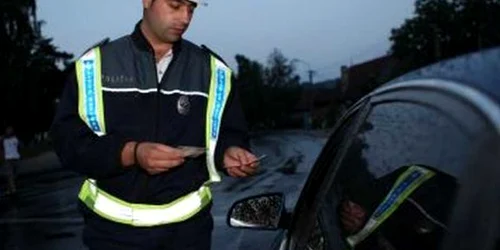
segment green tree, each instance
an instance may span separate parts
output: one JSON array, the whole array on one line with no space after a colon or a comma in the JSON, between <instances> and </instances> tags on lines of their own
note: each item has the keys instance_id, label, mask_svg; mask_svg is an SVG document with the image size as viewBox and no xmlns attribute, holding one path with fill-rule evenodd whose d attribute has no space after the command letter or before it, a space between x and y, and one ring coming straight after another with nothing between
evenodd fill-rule
<instances>
[{"instance_id":1,"label":"green tree","mask_svg":"<svg viewBox=\"0 0 500 250\"><path fill-rule=\"evenodd\" d=\"M280 50L274 49L268 57L268 64L265 73L265 83L268 88L267 90L270 94L271 98L267 107L269 116L267 118L267 123L276 128L283 128L290 127L290 117L293 110L299 100L300 94L300 77L295 72L294 64L287 58L283 54Z\"/></svg>"},{"instance_id":2,"label":"green tree","mask_svg":"<svg viewBox=\"0 0 500 250\"><path fill-rule=\"evenodd\" d=\"M266 66L256 61L251 60L242 55L237 55L235 59L238 65L235 80L241 90L242 105L249 125L252 129L261 129L280 128L289 126L290 114L297 102L300 94L299 83L300 79L295 73L293 65L279 50L275 49L269 56Z\"/></svg>"},{"instance_id":3,"label":"green tree","mask_svg":"<svg viewBox=\"0 0 500 250\"><path fill-rule=\"evenodd\" d=\"M391 31L390 41L392 42L391 50L392 54L408 63L402 70L404 72L417 68L445 59L486 48L500 45L500 34L497 27L500 22L500 0L417 0L415 3L415 15L411 18L406 20L400 27L396 28Z\"/></svg>"},{"instance_id":4,"label":"green tree","mask_svg":"<svg viewBox=\"0 0 500 250\"><path fill-rule=\"evenodd\" d=\"M267 66L265 73L266 77L266 84L271 86L284 87L299 86L300 79L295 73L295 69L294 65L290 60L286 58L280 50L275 48L268 57Z\"/></svg>"},{"instance_id":5,"label":"green tree","mask_svg":"<svg viewBox=\"0 0 500 250\"><path fill-rule=\"evenodd\" d=\"M58 66L62 66L67 64L72 55L60 51L52 44L52 40L44 37L41 33L43 22L38 20L36 14L36 0L2 0L0 4L0 73L3 77L0 83L0 112L2 112L2 125L14 125L22 137L28 137L35 132L47 130L54 107L54 100L62 85L60 81L62 73Z\"/></svg>"},{"instance_id":6,"label":"green tree","mask_svg":"<svg viewBox=\"0 0 500 250\"><path fill-rule=\"evenodd\" d=\"M266 103L268 103L270 99L266 90L266 86L264 84L264 66L257 61L253 61L242 55L236 55L235 59L238 65L236 78L236 82L240 88L240 94L245 115L248 123L251 128L261 127L265 126L264 121L267 115L265 107Z\"/></svg>"}]
</instances>

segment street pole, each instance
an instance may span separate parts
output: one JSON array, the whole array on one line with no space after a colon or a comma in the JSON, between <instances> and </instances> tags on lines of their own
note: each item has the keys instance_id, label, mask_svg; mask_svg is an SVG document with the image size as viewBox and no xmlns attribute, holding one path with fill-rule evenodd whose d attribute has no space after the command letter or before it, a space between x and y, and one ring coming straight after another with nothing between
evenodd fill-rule
<instances>
[{"instance_id":1,"label":"street pole","mask_svg":"<svg viewBox=\"0 0 500 250\"><path fill-rule=\"evenodd\" d=\"M312 70L308 70L309 80L310 84L314 84L313 80L314 74L317 72L313 70Z\"/></svg>"}]
</instances>

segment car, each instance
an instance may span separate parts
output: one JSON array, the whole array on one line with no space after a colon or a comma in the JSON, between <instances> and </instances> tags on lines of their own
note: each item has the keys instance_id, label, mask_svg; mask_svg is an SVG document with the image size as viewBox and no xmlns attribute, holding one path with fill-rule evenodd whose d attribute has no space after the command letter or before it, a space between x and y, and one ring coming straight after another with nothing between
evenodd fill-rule
<instances>
[{"instance_id":1,"label":"car","mask_svg":"<svg viewBox=\"0 0 500 250\"><path fill-rule=\"evenodd\" d=\"M476 52L440 62L406 74L379 87L355 103L336 124L309 175L294 208L286 208L284 193L262 193L236 201L227 214L227 224L233 228L252 230L272 230L276 233L266 249L387 249L495 249L498 238L500 196L498 196L500 147L500 47Z\"/></svg>"}]
</instances>

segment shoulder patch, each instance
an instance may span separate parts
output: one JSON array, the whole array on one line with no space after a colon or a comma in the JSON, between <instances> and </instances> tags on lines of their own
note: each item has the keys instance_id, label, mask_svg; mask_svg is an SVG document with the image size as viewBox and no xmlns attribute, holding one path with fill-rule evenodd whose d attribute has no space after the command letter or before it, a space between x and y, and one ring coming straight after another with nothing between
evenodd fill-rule
<instances>
[{"instance_id":1,"label":"shoulder patch","mask_svg":"<svg viewBox=\"0 0 500 250\"><path fill-rule=\"evenodd\" d=\"M108 36L107 38L103 39L100 41L96 43L87 49L86 49L82 55L82 56L84 55L91 50L97 47L100 47L108 43L109 43L110 39Z\"/></svg>"},{"instance_id":2,"label":"shoulder patch","mask_svg":"<svg viewBox=\"0 0 500 250\"><path fill-rule=\"evenodd\" d=\"M216 58L226 65L228 67L229 67L227 63L222 59L222 57L217 54L205 45L201 45L201 47L204 51L208 52L208 53Z\"/></svg>"}]
</instances>

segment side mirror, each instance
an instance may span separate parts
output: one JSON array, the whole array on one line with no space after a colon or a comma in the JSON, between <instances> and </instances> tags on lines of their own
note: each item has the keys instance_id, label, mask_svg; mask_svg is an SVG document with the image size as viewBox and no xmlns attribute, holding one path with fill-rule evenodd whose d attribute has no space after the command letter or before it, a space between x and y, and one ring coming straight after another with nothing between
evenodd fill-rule
<instances>
[{"instance_id":1,"label":"side mirror","mask_svg":"<svg viewBox=\"0 0 500 250\"><path fill-rule=\"evenodd\" d=\"M285 208L285 199L283 193L270 193L249 197L235 202L229 211L227 219L227 222L230 227L240 228L267 230L275 230L280 228L284 215L286 215Z\"/></svg>"}]
</instances>

